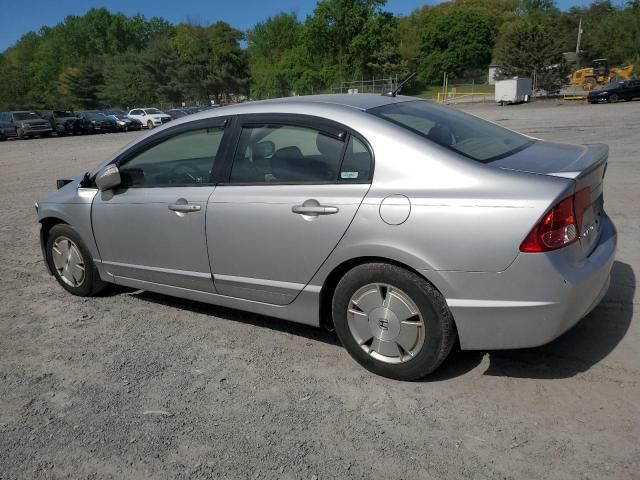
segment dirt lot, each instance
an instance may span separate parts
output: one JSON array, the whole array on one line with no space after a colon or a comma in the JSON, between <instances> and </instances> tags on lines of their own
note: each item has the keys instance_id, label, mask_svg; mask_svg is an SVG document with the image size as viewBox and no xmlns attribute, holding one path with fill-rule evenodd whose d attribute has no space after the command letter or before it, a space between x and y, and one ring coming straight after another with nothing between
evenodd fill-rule
<instances>
[{"instance_id":1,"label":"dirt lot","mask_svg":"<svg viewBox=\"0 0 640 480\"><path fill-rule=\"evenodd\" d=\"M543 139L577 143L604 142L612 146L605 190L606 207L620 230L619 251L610 289L602 304L575 328L548 346L522 351L490 352L455 352L436 375L421 383L402 383L377 377L360 368L327 332L270 319L153 294L120 289L100 298L82 299L67 295L46 272L41 258L33 202L55 187L55 179L81 173L139 133L0 142L0 478L254 478L523 479L638 479L640 466L640 337L637 277L640 267L640 102L603 106L539 104L505 107L471 105L467 111Z\"/></svg>"}]
</instances>

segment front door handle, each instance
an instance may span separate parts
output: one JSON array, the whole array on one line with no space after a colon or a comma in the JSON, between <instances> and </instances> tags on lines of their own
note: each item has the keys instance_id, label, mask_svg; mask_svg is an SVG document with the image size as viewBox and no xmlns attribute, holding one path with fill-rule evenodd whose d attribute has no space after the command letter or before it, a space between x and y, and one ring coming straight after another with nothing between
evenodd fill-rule
<instances>
[{"instance_id":1,"label":"front door handle","mask_svg":"<svg viewBox=\"0 0 640 480\"><path fill-rule=\"evenodd\" d=\"M192 204L171 204L167 206L169 210L177 212L184 213L196 212L201 210L201 206L200 205Z\"/></svg>"},{"instance_id":2,"label":"front door handle","mask_svg":"<svg viewBox=\"0 0 640 480\"><path fill-rule=\"evenodd\" d=\"M298 205L292 207L292 212L298 214L309 215L311 216L337 214L340 208L334 206L316 205Z\"/></svg>"}]
</instances>

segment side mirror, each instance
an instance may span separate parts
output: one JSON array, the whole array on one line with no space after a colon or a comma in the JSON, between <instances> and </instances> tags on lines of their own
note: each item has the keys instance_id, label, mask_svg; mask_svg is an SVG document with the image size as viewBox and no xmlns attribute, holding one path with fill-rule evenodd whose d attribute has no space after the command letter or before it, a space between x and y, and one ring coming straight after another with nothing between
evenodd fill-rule
<instances>
[{"instance_id":1,"label":"side mirror","mask_svg":"<svg viewBox=\"0 0 640 480\"><path fill-rule=\"evenodd\" d=\"M147 113L143 112L139 115L144 116L146 116L146 114Z\"/></svg>"},{"instance_id":2,"label":"side mirror","mask_svg":"<svg viewBox=\"0 0 640 480\"><path fill-rule=\"evenodd\" d=\"M109 165L99 172L95 180L97 186L99 190L104 191L112 189L120 185L121 183L121 178L119 170L117 166L112 164L113 165Z\"/></svg>"}]
</instances>

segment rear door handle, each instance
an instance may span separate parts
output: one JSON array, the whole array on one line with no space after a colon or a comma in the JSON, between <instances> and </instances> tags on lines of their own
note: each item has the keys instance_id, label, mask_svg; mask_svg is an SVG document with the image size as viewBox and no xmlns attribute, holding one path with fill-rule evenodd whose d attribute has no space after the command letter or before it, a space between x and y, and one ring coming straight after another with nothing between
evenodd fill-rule
<instances>
[{"instance_id":1,"label":"rear door handle","mask_svg":"<svg viewBox=\"0 0 640 480\"><path fill-rule=\"evenodd\" d=\"M177 212L184 213L196 212L201 210L201 206L200 205L192 204L171 204L167 206L169 210Z\"/></svg>"},{"instance_id":2,"label":"rear door handle","mask_svg":"<svg viewBox=\"0 0 640 480\"><path fill-rule=\"evenodd\" d=\"M309 215L313 216L322 215L327 215L334 214L338 213L339 209L338 207L321 205L313 206L298 205L292 207L292 212L298 214Z\"/></svg>"}]
</instances>

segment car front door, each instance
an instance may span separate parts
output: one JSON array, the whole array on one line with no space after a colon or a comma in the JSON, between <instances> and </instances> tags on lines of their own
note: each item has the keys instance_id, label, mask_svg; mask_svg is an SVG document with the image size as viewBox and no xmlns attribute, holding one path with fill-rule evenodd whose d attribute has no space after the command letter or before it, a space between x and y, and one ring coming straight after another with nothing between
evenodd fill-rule
<instances>
[{"instance_id":1,"label":"car front door","mask_svg":"<svg viewBox=\"0 0 640 480\"><path fill-rule=\"evenodd\" d=\"M94 198L92 210L92 226L102 262L106 270L125 285L129 279L201 291L214 292L206 243L205 218L208 199L215 188L211 171L225 152L226 120L215 118L185 124L152 137L134 151L117 160L123 184L116 189L98 193Z\"/></svg>"},{"instance_id":2,"label":"car front door","mask_svg":"<svg viewBox=\"0 0 640 480\"><path fill-rule=\"evenodd\" d=\"M372 170L371 154L363 139L343 126L304 116L255 116L238 117L234 131L235 155L227 173L210 198L207 210L207 233L209 253L217 292L224 295L281 305L291 303L310 280L344 235L370 186Z\"/></svg>"}]
</instances>

